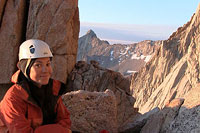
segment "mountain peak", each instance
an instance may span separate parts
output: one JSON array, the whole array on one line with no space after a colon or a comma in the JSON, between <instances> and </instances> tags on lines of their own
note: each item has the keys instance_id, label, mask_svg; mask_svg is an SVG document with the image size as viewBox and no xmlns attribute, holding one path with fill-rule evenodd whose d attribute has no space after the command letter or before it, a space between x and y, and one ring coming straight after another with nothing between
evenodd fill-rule
<instances>
[{"instance_id":1,"label":"mountain peak","mask_svg":"<svg viewBox=\"0 0 200 133\"><path fill-rule=\"evenodd\" d=\"M200 17L199 12L200 14L200 2L196 10L195 14L195 18L197 22L200 22L199 15Z\"/></svg>"},{"instance_id":2,"label":"mountain peak","mask_svg":"<svg viewBox=\"0 0 200 133\"><path fill-rule=\"evenodd\" d=\"M199 2L197 9L196 8L196 13L200 11L200 4Z\"/></svg>"},{"instance_id":3,"label":"mountain peak","mask_svg":"<svg viewBox=\"0 0 200 133\"><path fill-rule=\"evenodd\" d=\"M85 34L90 36L93 37L97 37L94 31L90 29L90 30Z\"/></svg>"}]
</instances>

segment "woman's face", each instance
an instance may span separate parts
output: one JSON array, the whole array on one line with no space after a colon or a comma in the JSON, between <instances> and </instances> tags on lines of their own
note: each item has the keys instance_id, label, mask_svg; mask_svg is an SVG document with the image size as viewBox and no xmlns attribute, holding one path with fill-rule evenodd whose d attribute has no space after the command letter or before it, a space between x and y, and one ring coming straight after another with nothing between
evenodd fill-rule
<instances>
[{"instance_id":1,"label":"woman's face","mask_svg":"<svg viewBox=\"0 0 200 133\"><path fill-rule=\"evenodd\" d=\"M40 58L36 59L30 70L30 76L31 80L33 80L39 88L40 87L43 85L49 84L48 83L52 73L52 70L51 61L49 57L45 57L47 58Z\"/></svg>"}]
</instances>

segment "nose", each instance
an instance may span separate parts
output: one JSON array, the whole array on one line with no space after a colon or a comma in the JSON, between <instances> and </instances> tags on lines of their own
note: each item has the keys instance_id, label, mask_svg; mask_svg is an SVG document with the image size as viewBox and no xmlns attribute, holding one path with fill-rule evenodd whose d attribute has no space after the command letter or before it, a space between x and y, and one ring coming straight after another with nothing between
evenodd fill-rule
<instances>
[{"instance_id":1,"label":"nose","mask_svg":"<svg viewBox=\"0 0 200 133\"><path fill-rule=\"evenodd\" d=\"M42 72L47 72L48 71L46 66L42 66Z\"/></svg>"}]
</instances>

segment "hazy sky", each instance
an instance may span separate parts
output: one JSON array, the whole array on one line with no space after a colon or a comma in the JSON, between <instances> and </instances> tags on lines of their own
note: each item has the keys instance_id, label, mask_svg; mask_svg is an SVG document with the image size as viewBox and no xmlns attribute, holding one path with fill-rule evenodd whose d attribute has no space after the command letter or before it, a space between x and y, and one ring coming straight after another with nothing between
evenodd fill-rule
<instances>
[{"instance_id":1,"label":"hazy sky","mask_svg":"<svg viewBox=\"0 0 200 133\"><path fill-rule=\"evenodd\" d=\"M149 39L152 40L164 40L168 38L176 29L189 21L191 17L195 12L197 7L200 0L79 0L79 10L81 26L80 32L80 36L84 35L90 28L96 33L99 38L111 41L115 40L114 43L119 42L136 42Z\"/></svg>"}]
</instances>

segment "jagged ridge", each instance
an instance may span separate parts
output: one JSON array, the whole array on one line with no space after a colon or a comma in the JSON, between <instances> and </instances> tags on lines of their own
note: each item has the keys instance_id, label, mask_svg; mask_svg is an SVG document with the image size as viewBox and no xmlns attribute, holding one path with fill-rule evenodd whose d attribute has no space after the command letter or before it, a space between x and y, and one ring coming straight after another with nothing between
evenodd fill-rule
<instances>
[{"instance_id":1,"label":"jagged ridge","mask_svg":"<svg viewBox=\"0 0 200 133\"><path fill-rule=\"evenodd\" d=\"M144 68L139 71L138 73L133 75L131 86L131 90L133 95L136 99L135 107L139 107L140 111L144 112L148 111L157 106L162 108L170 101L177 97L182 97L192 88L196 86L199 82L199 40L200 36L199 31L200 33L199 27L200 21L199 12L200 14L199 7L189 22L172 34L168 40L163 41L163 43L154 56L150 62L146 64Z\"/></svg>"},{"instance_id":2,"label":"jagged ridge","mask_svg":"<svg viewBox=\"0 0 200 133\"><path fill-rule=\"evenodd\" d=\"M143 67L146 62L148 62L152 55L160 45L162 41L156 41L146 40L138 43L128 44L129 45L121 44L117 44L111 45L106 41L104 41L100 40L92 30L89 30L86 35L83 36L79 38L79 43L77 61L83 60L88 62L89 64L90 60L93 60L98 61L102 67L108 68L112 70L120 72L124 75L130 75L132 71L133 72L137 71L142 67Z\"/></svg>"}]
</instances>

